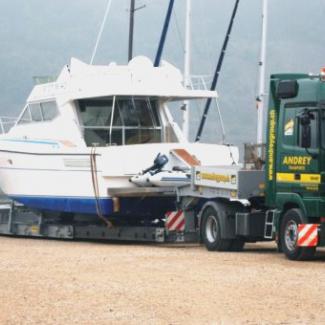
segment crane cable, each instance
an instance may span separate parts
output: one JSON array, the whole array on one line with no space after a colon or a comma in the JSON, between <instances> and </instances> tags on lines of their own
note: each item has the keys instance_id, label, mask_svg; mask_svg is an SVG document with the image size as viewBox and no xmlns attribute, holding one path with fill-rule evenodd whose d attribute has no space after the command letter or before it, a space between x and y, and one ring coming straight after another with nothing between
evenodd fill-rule
<instances>
[{"instance_id":1,"label":"crane cable","mask_svg":"<svg viewBox=\"0 0 325 325\"><path fill-rule=\"evenodd\" d=\"M210 90L215 91L219 78L220 73L227 48L230 37L232 30L233 25L237 12L240 0L236 0L229 24L220 55L218 61L213 80L211 86ZM212 98L208 98L201 119L200 123L195 140L195 142L199 142L201 138L204 127L212 101Z\"/></svg>"},{"instance_id":2,"label":"crane cable","mask_svg":"<svg viewBox=\"0 0 325 325\"><path fill-rule=\"evenodd\" d=\"M99 199L100 201L100 193L99 189L97 173L96 149L97 148L93 147L91 148L90 159L92 182L94 192L96 207L96 212L98 217L105 223L108 228L112 228L112 223L104 217L102 210L102 208Z\"/></svg>"}]
</instances>

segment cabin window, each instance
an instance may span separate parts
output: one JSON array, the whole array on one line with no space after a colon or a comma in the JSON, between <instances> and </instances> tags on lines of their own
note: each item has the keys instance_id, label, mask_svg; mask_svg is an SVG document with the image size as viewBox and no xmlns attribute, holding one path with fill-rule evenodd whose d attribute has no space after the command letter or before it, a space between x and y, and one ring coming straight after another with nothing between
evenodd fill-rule
<instances>
[{"instance_id":1,"label":"cabin window","mask_svg":"<svg viewBox=\"0 0 325 325\"><path fill-rule=\"evenodd\" d=\"M89 100L87 101L80 101L79 105L80 107L80 113L83 124L86 127L104 127L110 125L110 119L112 112L112 100L103 101Z\"/></svg>"},{"instance_id":2,"label":"cabin window","mask_svg":"<svg viewBox=\"0 0 325 325\"><path fill-rule=\"evenodd\" d=\"M37 104L30 104L29 107L31 115L31 118L33 122L38 122L43 121L43 118L41 110L41 106L38 102Z\"/></svg>"},{"instance_id":3,"label":"cabin window","mask_svg":"<svg viewBox=\"0 0 325 325\"><path fill-rule=\"evenodd\" d=\"M45 121L50 121L52 120L59 115L59 113L57 105L55 101L51 101L49 102L45 102L41 103L41 109L44 122Z\"/></svg>"},{"instance_id":4,"label":"cabin window","mask_svg":"<svg viewBox=\"0 0 325 325\"><path fill-rule=\"evenodd\" d=\"M26 106L18 122L18 124L22 124L38 122L47 121L53 120L59 114L56 102L52 101L50 102L34 103Z\"/></svg>"},{"instance_id":5,"label":"cabin window","mask_svg":"<svg viewBox=\"0 0 325 325\"><path fill-rule=\"evenodd\" d=\"M22 124L31 123L32 121L31 114L29 108L29 106L26 106L18 122L18 124Z\"/></svg>"},{"instance_id":6,"label":"cabin window","mask_svg":"<svg viewBox=\"0 0 325 325\"><path fill-rule=\"evenodd\" d=\"M161 124L157 113L158 105L157 100L152 98L138 97L117 97L113 98L84 100L79 100L79 113L82 126L84 130L84 137L88 146L98 145L99 146L132 144L151 143L156 143L161 142Z\"/></svg>"}]
</instances>

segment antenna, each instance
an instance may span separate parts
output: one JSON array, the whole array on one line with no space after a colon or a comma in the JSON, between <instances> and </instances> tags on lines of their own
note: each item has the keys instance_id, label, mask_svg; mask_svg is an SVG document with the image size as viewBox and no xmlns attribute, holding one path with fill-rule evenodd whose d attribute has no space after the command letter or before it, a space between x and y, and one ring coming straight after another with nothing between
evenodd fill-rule
<instances>
[{"instance_id":1,"label":"antenna","mask_svg":"<svg viewBox=\"0 0 325 325\"><path fill-rule=\"evenodd\" d=\"M129 31L129 39L128 56L128 61L130 61L132 59L133 55L133 42L134 26L134 22L135 4L135 0L131 0L130 7L130 14Z\"/></svg>"},{"instance_id":2,"label":"antenna","mask_svg":"<svg viewBox=\"0 0 325 325\"><path fill-rule=\"evenodd\" d=\"M191 59L191 0L186 0L186 23L185 38L184 61L184 86L189 89L191 82L190 77ZM183 112L183 123L182 128L185 139L189 140L189 133L190 107L189 100L185 100L182 108Z\"/></svg>"},{"instance_id":3,"label":"antenna","mask_svg":"<svg viewBox=\"0 0 325 325\"><path fill-rule=\"evenodd\" d=\"M258 94L256 99L257 109L257 144L263 144L263 123L266 94L265 93L265 73L266 51L267 29L268 7L268 0L263 0L262 23L262 35L261 48L259 66L259 85Z\"/></svg>"},{"instance_id":4,"label":"antenna","mask_svg":"<svg viewBox=\"0 0 325 325\"><path fill-rule=\"evenodd\" d=\"M137 8L135 8L135 0L131 0L130 5L130 11L129 30L129 36L128 55L128 61L130 61L133 57L133 48L134 30L134 16L135 12L146 7L146 5L143 5Z\"/></svg>"}]
</instances>

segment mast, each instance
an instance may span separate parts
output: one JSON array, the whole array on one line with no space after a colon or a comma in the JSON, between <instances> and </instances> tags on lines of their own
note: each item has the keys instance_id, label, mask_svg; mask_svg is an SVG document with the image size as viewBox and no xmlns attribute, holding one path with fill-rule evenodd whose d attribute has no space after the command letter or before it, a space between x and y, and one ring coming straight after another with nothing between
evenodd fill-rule
<instances>
[{"instance_id":1,"label":"mast","mask_svg":"<svg viewBox=\"0 0 325 325\"><path fill-rule=\"evenodd\" d=\"M134 26L134 22L135 4L135 0L131 0L130 5L130 10L129 29L129 36L128 55L128 61L130 61L133 57L133 42Z\"/></svg>"},{"instance_id":2,"label":"mast","mask_svg":"<svg viewBox=\"0 0 325 325\"><path fill-rule=\"evenodd\" d=\"M162 32L158 48L156 56L154 63L154 67L158 67L160 64L161 59L165 43L166 38L168 31L169 26L174 4L174 0L170 0L166 16Z\"/></svg>"},{"instance_id":3,"label":"mast","mask_svg":"<svg viewBox=\"0 0 325 325\"><path fill-rule=\"evenodd\" d=\"M184 84L187 89L191 86L190 76L191 72L190 73L191 61L191 0L186 0L186 22L185 39L184 62ZM190 109L190 105L188 100L185 100L182 108L183 110L183 123L182 128L185 139L189 140L189 131Z\"/></svg>"},{"instance_id":4,"label":"mast","mask_svg":"<svg viewBox=\"0 0 325 325\"><path fill-rule=\"evenodd\" d=\"M143 5L139 7L135 8L135 0L131 0L130 5L130 10L129 29L129 36L128 55L128 61L130 61L133 57L133 48L134 30L134 20L135 12L142 9L146 7L146 5Z\"/></svg>"},{"instance_id":5,"label":"mast","mask_svg":"<svg viewBox=\"0 0 325 325\"><path fill-rule=\"evenodd\" d=\"M234 8L232 14L231 18L223 45L222 49L215 72L213 80L211 86L210 91L214 91L216 88L223 62L227 47L230 37L233 25L236 15L239 3L240 0L236 0ZM195 140L196 142L200 141L202 133L206 120L211 105L212 99L208 97L205 107L198 130Z\"/></svg>"},{"instance_id":6,"label":"mast","mask_svg":"<svg viewBox=\"0 0 325 325\"><path fill-rule=\"evenodd\" d=\"M268 7L268 0L263 0L262 19L262 35L261 48L259 66L259 84L257 98L256 97L257 105L257 144L263 144L263 136L264 114L266 94L265 93L265 79L266 71L265 73L266 51L267 29Z\"/></svg>"}]
</instances>

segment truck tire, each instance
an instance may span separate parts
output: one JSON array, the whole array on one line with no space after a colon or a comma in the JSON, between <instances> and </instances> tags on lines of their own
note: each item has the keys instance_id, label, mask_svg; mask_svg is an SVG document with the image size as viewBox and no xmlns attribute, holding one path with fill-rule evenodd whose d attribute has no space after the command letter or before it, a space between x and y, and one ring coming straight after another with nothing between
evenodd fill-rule
<instances>
[{"instance_id":1,"label":"truck tire","mask_svg":"<svg viewBox=\"0 0 325 325\"><path fill-rule=\"evenodd\" d=\"M224 239L221 238L221 230L220 226L221 224L219 215L215 208L209 205L203 212L202 216L201 233L203 241L206 247L210 251L229 251L231 247L232 240Z\"/></svg>"},{"instance_id":2,"label":"truck tire","mask_svg":"<svg viewBox=\"0 0 325 325\"><path fill-rule=\"evenodd\" d=\"M315 255L316 247L297 247L298 233L298 225L301 224L306 223L302 211L299 209L289 209L285 214L282 220L280 231L281 247L287 258L291 260L306 260L310 259Z\"/></svg>"}]
</instances>

